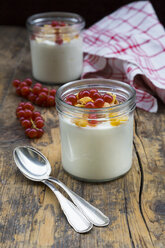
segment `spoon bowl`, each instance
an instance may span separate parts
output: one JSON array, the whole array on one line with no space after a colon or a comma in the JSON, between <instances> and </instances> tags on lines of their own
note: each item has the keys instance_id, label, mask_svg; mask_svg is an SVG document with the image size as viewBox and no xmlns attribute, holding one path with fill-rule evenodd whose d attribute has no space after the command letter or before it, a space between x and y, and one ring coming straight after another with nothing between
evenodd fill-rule
<instances>
[{"instance_id":1,"label":"spoon bowl","mask_svg":"<svg viewBox=\"0 0 165 248\"><path fill-rule=\"evenodd\" d=\"M32 147L28 146L21 146L15 148L13 153L15 162L20 171L29 179L36 181L41 181L45 179L48 179L51 172L51 167L49 162L45 156L41 153Z\"/></svg>"}]
</instances>

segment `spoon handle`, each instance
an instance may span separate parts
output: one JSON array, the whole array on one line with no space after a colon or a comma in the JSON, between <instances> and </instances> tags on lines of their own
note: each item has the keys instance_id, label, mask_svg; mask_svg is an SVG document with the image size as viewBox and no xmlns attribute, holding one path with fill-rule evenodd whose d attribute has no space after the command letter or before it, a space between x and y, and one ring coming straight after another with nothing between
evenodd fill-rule
<instances>
[{"instance_id":1,"label":"spoon handle","mask_svg":"<svg viewBox=\"0 0 165 248\"><path fill-rule=\"evenodd\" d=\"M41 181L45 184L53 191L57 198L64 213L69 223L74 229L76 232L80 233L84 233L89 231L93 227L92 223L90 223L78 208L70 201L65 197L56 189L54 185L47 180L45 180Z\"/></svg>"},{"instance_id":2,"label":"spoon handle","mask_svg":"<svg viewBox=\"0 0 165 248\"><path fill-rule=\"evenodd\" d=\"M87 218L88 220L96 226L105 226L109 224L109 218L103 214L100 210L93 206L88 202L71 190L64 184L60 181L59 180L52 177L48 177L50 178L48 180L53 182L59 185L70 197L75 204L82 212Z\"/></svg>"}]
</instances>

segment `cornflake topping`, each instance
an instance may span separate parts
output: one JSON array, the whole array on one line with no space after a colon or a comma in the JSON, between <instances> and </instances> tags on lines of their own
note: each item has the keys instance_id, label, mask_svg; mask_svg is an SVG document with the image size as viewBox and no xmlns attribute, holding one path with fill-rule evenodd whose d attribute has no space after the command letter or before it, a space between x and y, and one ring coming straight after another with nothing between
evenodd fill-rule
<instances>
[{"instance_id":1,"label":"cornflake topping","mask_svg":"<svg viewBox=\"0 0 165 248\"><path fill-rule=\"evenodd\" d=\"M66 97L65 102L70 105L82 108L92 109L93 108L105 108L113 106L119 104L115 94L108 92L104 93L100 93L97 89L86 89L79 91L77 95L71 94ZM102 122L101 121L97 119L101 117L103 119L106 117L105 114L85 114L80 118L74 118L73 123L79 127L93 126L93 127L97 125ZM128 116L116 117L117 113L111 113L108 115L110 123L113 126L117 126L124 123L128 120Z\"/></svg>"}]
</instances>

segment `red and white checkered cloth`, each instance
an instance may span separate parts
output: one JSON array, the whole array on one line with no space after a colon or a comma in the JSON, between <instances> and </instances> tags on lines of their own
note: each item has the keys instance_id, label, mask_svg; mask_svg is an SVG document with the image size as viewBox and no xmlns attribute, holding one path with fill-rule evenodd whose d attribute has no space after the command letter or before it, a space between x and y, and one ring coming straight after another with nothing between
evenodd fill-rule
<instances>
[{"instance_id":1,"label":"red and white checkered cloth","mask_svg":"<svg viewBox=\"0 0 165 248\"><path fill-rule=\"evenodd\" d=\"M82 78L93 78L98 77L116 79L128 83L135 88L137 95L136 103L138 107L151 112L157 112L158 107L157 100L153 95L158 95L165 104L165 31L163 27L160 23L150 2L146 1L137 1L122 7L115 12L108 16L107 16L83 32L84 50L84 68Z\"/></svg>"}]
</instances>

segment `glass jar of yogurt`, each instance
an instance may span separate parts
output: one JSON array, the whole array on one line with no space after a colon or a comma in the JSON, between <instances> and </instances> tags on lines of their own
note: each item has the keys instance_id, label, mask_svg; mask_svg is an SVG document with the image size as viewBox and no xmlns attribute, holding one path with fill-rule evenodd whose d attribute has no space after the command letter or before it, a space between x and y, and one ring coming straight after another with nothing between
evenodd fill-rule
<instances>
[{"instance_id":1,"label":"glass jar of yogurt","mask_svg":"<svg viewBox=\"0 0 165 248\"><path fill-rule=\"evenodd\" d=\"M26 23L29 33L31 53L32 65L32 69L33 77L37 80L41 82L48 83L65 83L69 81L78 79L81 75L83 63L83 56L82 39L80 33L84 26L85 22L83 18L77 14L64 12L48 12L34 15L28 18Z\"/></svg>"},{"instance_id":2,"label":"glass jar of yogurt","mask_svg":"<svg viewBox=\"0 0 165 248\"><path fill-rule=\"evenodd\" d=\"M76 178L80 180L99 182L107 181L115 179L125 174L130 170L132 163L133 124L133 114L135 107L135 91L132 87L125 83L117 81L102 79L84 79L65 84L59 88L56 94L56 105L59 116L61 139L62 159L62 163L64 170ZM98 100L98 93L100 98L104 100Z\"/></svg>"}]
</instances>

